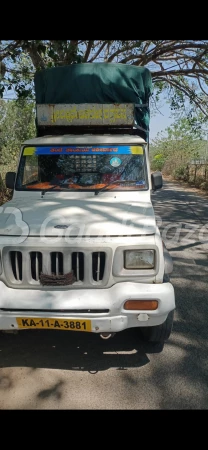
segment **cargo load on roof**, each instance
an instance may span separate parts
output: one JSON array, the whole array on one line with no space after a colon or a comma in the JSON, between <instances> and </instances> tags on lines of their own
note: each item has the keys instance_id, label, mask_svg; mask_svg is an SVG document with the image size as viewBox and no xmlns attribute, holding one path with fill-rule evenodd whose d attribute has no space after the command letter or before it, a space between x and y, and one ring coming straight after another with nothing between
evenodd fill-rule
<instances>
[{"instance_id":1,"label":"cargo load on roof","mask_svg":"<svg viewBox=\"0 0 208 450\"><path fill-rule=\"evenodd\" d=\"M116 127L131 127L135 126L143 137L148 140L150 115L149 110L149 99L152 92L152 83L150 71L145 67L139 67L117 63L83 63L57 67L38 71L35 76L35 90L38 120L37 123L37 129L41 126L47 128L49 125L51 131L53 125L71 126L84 125L94 126L105 125ZM50 117L46 114L50 112Z\"/></svg>"}]
</instances>

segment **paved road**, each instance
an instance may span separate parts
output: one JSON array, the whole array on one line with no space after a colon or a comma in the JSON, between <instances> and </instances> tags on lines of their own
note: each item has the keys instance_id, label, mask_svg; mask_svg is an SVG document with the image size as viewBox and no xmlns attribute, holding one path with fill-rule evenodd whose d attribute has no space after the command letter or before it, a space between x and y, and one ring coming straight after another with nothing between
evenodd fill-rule
<instances>
[{"instance_id":1,"label":"paved road","mask_svg":"<svg viewBox=\"0 0 208 450\"><path fill-rule=\"evenodd\" d=\"M208 199L190 191L185 191L181 185L166 183L163 190L152 195L154 204L161 231L174 260L174 272L172 278L176 293L176 306L173 333L163 348L146 344L141 341L137 330L129 330L116 335L112 340L103 341L96 335L77 333L64 333L53 331L27 331L14 335L4 335L0 339L0 409L158 409L208 409L208 234L208 203Z\"/></svg>"}]
</instances>

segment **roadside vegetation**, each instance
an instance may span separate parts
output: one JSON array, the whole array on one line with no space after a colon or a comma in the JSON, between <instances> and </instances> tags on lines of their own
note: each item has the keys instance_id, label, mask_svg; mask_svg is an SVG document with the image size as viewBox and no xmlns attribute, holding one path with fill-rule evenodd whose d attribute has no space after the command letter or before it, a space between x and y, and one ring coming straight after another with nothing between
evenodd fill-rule
<instances>
[{"instance_id":1,"label":"roadside vegetation","mask_svg":"<svg viewBox=\"0 0 208 450\"><path fill-rule=\"evenodd\" d=\"M176 121L162 133L157 135L156 139L150 144L150 153L151 167L152 171L158 170L162 172L164 176L170 176L176 180L181 180L188 183L192 186L208 192L208 140L201 138L201 130L190 125L189 121L185 117Z\"/></svg>"},{"instance_id":2,"label":"roadside vegetation","mask_svg":"<svg viewBox=\"0 0 208 450\"><path fill-rule=\"evenodd\" d=\"M21 145L24 140L34 136L35 134L35 110L33 102L22 99L18 100L6 101L0 98L0 204L4 203L11 198L11 191L5 188L5 174L9 171L16 171L17 164Z\"/></svg>"}]
</instances>

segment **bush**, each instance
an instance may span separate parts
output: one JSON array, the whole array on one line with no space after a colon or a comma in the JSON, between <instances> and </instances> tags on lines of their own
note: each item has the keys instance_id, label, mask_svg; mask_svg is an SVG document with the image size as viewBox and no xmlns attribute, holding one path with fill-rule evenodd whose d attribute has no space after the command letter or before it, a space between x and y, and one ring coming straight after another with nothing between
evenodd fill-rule
<instances>
[{"instance_id":1,"label":"bush","mask_svg":"<svg viewBox=\"0 0 208 450\"><path fill-rule=\"evenodd\" d=\"M14 162L13 164L4 166L0 166L0 205L4 204L5 203L10 200L11 200L12 195L12 191L11 190L6 188L5 181L5 176L8 171L16 171L16 165Z\"/></svg>"},{"instance_id":2,"label":"bush","mask_svg":"<svg viewBox=\"0 0 208 450\"><path fill-rule=\"evenodd\" d=\"M151 163L151 167L153 171L162 171L165 161L165 159L162 154L156 154L153 159Z\"/></svg>"},{"instance_id":3,"label":"bush","mask_svg":"<svg viewBox=\"0 0 208 450\"><path fill-rule=\"evenodd\" d=\"M0 187L0 206L7 202L7 201L11 200L12 196L12 191L8 189L3 185L1 186Z\"/></svg>"},{"instance_id":4,"label":"bush","mask_svg":"<svg viewBox=\"0 0 208 450\"><path fill-rule=\"evenodd\" d=\"M201 185L205 184L203 183L205 182L203 177L201 176L197 176L195 180L195 183L194 183L197 188L201 188Z\"/></svg>"},{"instance_id":5,"label":"bush","mask_svg":"<svg viewBox=\"0 0 208 450\"><path fill-rule=\"evenodd\" d=\"M187 168L185 166L181 166L177 168L176 168L174 172L174 178L178 179L179 180L184 180L185 176L186 178L187 172Z\"/></svg>"},{"instance_id":6,"label":"bush","mask_svg":"<svg viewBox=\"0 0 208 450\"><path fill-rule=\"evenodd\" d=\"M208 181L203 181L200 185L200 189L202 189L208 191Z\"/></svg>"}]
</instances>

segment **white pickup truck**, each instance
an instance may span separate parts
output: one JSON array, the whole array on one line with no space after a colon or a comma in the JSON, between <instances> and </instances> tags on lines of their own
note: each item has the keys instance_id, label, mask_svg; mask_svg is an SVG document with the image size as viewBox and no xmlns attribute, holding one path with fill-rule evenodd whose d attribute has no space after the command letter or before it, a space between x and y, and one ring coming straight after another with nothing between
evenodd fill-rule
<instances>
[{"instance_id":1,"label":"white pickup truck","mask_svg":"<svg viewBox=\"0 0 208 450\"><path fill-rule=\"evenodd\" d=\"M81 133L44 136L25 141L22 146L17 173L7 173L6 180L7 187L14 190L12 200L0 207L0 330L51 329L99 333L102 338L109 338L113 334L132 327L140 329L145 339L155 342L165 342L171 333L175 303L174 290L168 276L172 270L171 259L163 243L156 221L151 199L151 191L162 187L162 177L160 173L151 174L147 144L142 138L133 135Z\"/></svg>"}]
</instances>

